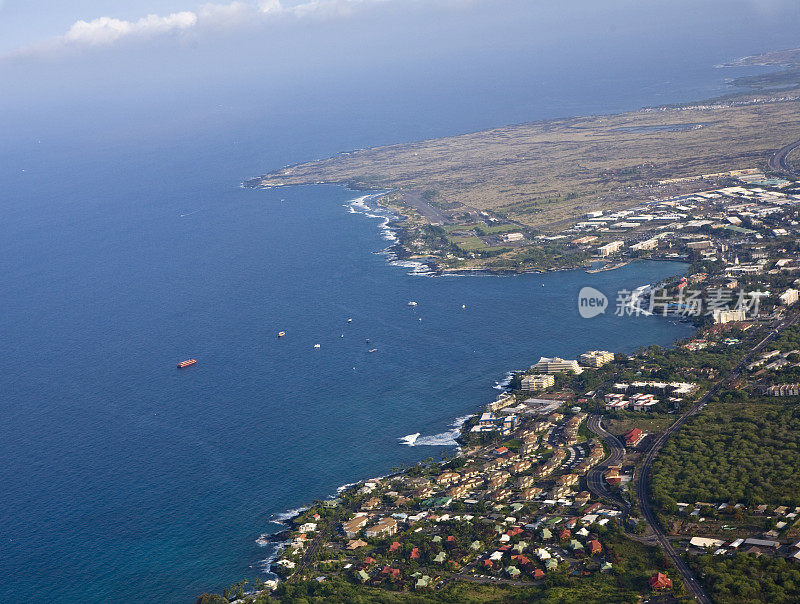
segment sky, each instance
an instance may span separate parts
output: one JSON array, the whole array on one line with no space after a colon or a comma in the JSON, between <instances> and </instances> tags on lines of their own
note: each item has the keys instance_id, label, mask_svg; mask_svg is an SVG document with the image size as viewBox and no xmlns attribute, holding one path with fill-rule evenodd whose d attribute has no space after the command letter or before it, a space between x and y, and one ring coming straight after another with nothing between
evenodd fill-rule
<instances>
[{"instance_id":1,"label":"sky","mask_svg":"<svg viewBox=\"0 0 800 604\"><path fill-rule=\"evenodd\" d=\"M233 111L244 103L260 103L279 116L281 111L325 108L334 116L365 101L396 107L402 97L421 104L430 99L467 105L485 89L504 88L529 104L538 87L556 81L577 95L592 94L579 86L586 73L608 72L610 78L650 63L692 70L693 45L706 44L705 61L727 61L744 45L756 51L799 45L795 32L800 31L800 3L793 0L560 0L343 0L0 0L0 129L29 128L28 137L38 137L55 121L74 120L75 133L123 129L126 116L149 111L165 125L221 106ZM451 133L432 126L423 131L431 135ZM672 32L666 22L677 23L681 32ZM526 120L522 110L508 118ZM478 101L466 111L482 111Z\"/></svg>"}]
</instances>

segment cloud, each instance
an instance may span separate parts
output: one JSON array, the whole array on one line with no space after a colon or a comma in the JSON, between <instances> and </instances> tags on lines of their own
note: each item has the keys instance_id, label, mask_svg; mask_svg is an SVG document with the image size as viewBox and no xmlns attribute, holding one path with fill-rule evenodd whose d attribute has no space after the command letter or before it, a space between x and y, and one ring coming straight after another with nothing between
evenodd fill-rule
<instances>
[{"instance_id":1,"label":"cloud","mask_svg":"<svg viewBox=\"0 0 800 604\"><path fill-rule=\"evenodd\" d=\"M254 3L235 1L226 4L206 3L191 11L176 12L164 16L151 14L137 20L126 20L105 16L89 20L80 20L74 23L65 34L18 50L4 58L45 54L57 55L61 52L86 48L110 46L127 39L145 39L159 36L184 35L201 30L217 30L246 25L282 21L324 20L349 17L373 7L384 5L394 5L403 7L440 5L447 6L473 3L477 0L307 0L287 6L280 0L260 0Z\"/></svg>"},{"instance_id":2,"label":"cloud","mask_svg":"<svg viewBox=\"0 0 800 604\"><path fill-rule=\"evenodd\" d=\"M66 34L61 39L65 44L88 45L93 46L110 44L123 37L132 36L144 36L167 33L172 31L189 29L195 27L198 21L197 15L192 12L186 11L163 16L152 14L135 21L128 21L107 17L102 17L89 21L80 20L73 24Z\"/></svg>"}]
</instances>

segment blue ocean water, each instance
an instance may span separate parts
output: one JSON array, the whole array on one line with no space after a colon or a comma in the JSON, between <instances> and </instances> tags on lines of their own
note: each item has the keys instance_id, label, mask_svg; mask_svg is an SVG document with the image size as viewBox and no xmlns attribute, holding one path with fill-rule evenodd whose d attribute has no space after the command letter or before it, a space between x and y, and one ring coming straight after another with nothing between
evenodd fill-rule
<instances>
[{"instance_id":1,"label":"blue ocean water","mask_svg":"<svg viewBox=\"0 0 800 604\"><path fill-rule=\"evenodd\" d=\"M493 381L545 354L572 356L590 347L628 351L648 343L669 343L689 328L662 320L579 319L574 302L579 288L589 283L604 291L637 286L680 271L681 265L648 263L596 275L574 272L512 278L472 277L424 278L386 263L379 221L349 211L353 193L326 186L265 191L241 190L235 182L195 181L180 176L164 181L143 171L136 183L122 188L110 179L55 179L34 186L37 198L62 202L4 253L2 386L4 424L2 481L4 589L23 595L36 579L34 600L75 601L130 601L138 593L154 594L159 601L180 601L208 587L253 574L266 552L253 543L258 534L279 528L269 520L279 512L334 493L337 486L439 453L434 447L405 447L399 438L420 431L424 437L447 432L454 418L474 411L494 395ZM178 372L174 363L192 356L198 365Z\"/></svg>"},{"instance_id":2,"label":"blue ocean water","mask_svg":"<svg viewBox=\"0 0 800 604\"><path fill-rule=\"evenodd\" d=\"M355 193L332 187L300 187L267 191L241 189L240 181L278 166L363 146L462 132L523 120L636 108L647 104L688 100L726 92L725 77L713 64L752 51L745 37L720 33L699 50L692 30L675 36L695 44L683 54L638 57L613 47L577 71L569 49L563 62L525 63L519 54L498 66L487 58L461 70L432 66L430 71L364 75L359 81L329 82L325 98L300 94L283 104L262 106L267 88L255 82L192 99L181 112L169 98L115 104L47 105L2 114L3 138L0 147L0 276L0 418L0 593L5 599L33 602L190 602L195 595L259 573L269 550L254 543L259 534L276 530L275 515L333 493L338 486L440 453L441 448L421 443L449 443L452 420L473 412L497 393L491 387L507 373L547 355L573 356L589 348L629 351L646 344L667 344L689 333L688 326L660 319L579 318L574 301L579 288L589 284L609 294L681 272L678 264L640 263L607 273L570 272L514 277L420 277L387 263L381 220L351 211ZM176 361L196 357L198 365L178 372ZM402 437L418 433L421 446L406 447ZM795 35L787 23L783 38Z\"/></svg>"}]
</instances>

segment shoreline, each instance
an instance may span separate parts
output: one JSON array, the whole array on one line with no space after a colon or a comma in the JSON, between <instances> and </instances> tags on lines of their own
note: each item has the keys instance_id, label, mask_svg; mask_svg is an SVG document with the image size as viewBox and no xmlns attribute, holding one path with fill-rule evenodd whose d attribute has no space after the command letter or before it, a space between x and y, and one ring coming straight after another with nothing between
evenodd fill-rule
<instances>
[{"instance_id":1,"label":"shoreline","mask_svg":"<svg viewBox=\"0 0 800 604\"><path fill-rule=\"evenodd\" d=\"M485 404L479 403L473 413L456 416L449 425L454 429L424 437L420 432L400 437L396 440L408 446L446 447L453 452L451 459L465 457L463 441L472 425L469 420L479 416ZM280 556L281 552L288 548L293 541L287 537L297 528L296 520L314 504L307 504L276 515L269 521L279 524L284 528L275 533L262 533L255 542L264 547L271 544L276 544L276 550L260 563L266 563L262 568L267 572L268 576L280 582L284 579L272 568ZM412 468L424 466L425 461L420 461L413 465L385 475L373 476L341 485L322 501L335 501L349 490L373 481L380 481L405 475ZM509 387L513 381L515 375L526 372L525 368L506 371L501 380L496 380L492 388L502 394L513 391ZM418 442L421 437L422 441L435 438L449 434L452 441L447 443L429 442ZM672 340L670 348L683 339L696 337L701 328L695 325L691 335ZM352 213L360 213L372 218L388 218L383 216L356 211L351 208ZM635 262L636 258L617 266L603 271L614 270ZM581 269L565 268L539 272L561 272ZM353 202L363 202L364 197L360 197L343 205L350 208ZM483 271L486 276L504 276ZM374 253L383 254L394 246L390 246L384 250ZM446 274L436 274L420 276L446 276ZM513 273L505 276L515 276L525 273ZM478 276L474 272L463 276ZM390 228L387 223L380 228ZM434 461L433 464L441 464L441 461ZM392 265L396 265L394 261L388 261ZM683 273L676 277L687 276Z\"/></svg>"}]
</instances>

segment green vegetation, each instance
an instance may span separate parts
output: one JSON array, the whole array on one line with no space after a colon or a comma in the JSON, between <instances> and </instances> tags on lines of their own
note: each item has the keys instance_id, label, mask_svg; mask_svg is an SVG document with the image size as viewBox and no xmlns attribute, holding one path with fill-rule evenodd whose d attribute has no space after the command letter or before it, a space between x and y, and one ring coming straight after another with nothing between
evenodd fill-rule
<instances>
[{"instance_id":1,"label":"green vegetation","mask_svg":"<svg viewBox=\"0 0 800 604\"><path fill-rule=\"evenodd\" d=\"M736 604L744 602L760 602L774 604L796 602L800 601L800 567L782 558L760 557L738 554L732 557L705 555L687 559L688 563L701 579L712 600L719 604Z\"/></svg>"},{"instance_id":2,"label":"green vegetation","mask_svg":"<svg viewBox=\"0 0 800 604\"><path fill-rule=\"evenodd\" d=\"M800 505L800 421L800 410L797 405L777 404L766 402L775 399L751 399L746 402L714 403L667 442L653 467L652 490L654 501L666 512L674 512L676 502L744 503L748 506L766 504ZM722 394L721 399L747 398L740 390Z\"/></svg>"},{"instance_id":3,"label":"green vegetation","mask_svg":"<svg viewBox=\"0 0 800 604\"><path fill-rule=\"evenodd\" d=\"M564 568L548 574L541 584L528 587L504 583L478 584L443 573L442 577L447 583L442 589L409 592L378 589L335 576L328 577L323 583L315 580L294 580L280 585L277 594L279 602L288 603L307 602L311 604L332 602L373 603L412 603L445 602L455 603L488 602L520 603L533 601L547 603L568 603L603 602L632 603L641 601L641 594L649 593L648 578L658 570L664 571L668 563L658 548L649 547L628 539L614 525L607 528L593 525L592 530L598 532L609 554L614 569L606 573L594 572L588 577L577 576ZM682 586L675 575L675 595L682 595ZM262 604L272 601L268 596L261 596L255 602Z\"/></svg>"}]
</instances>

